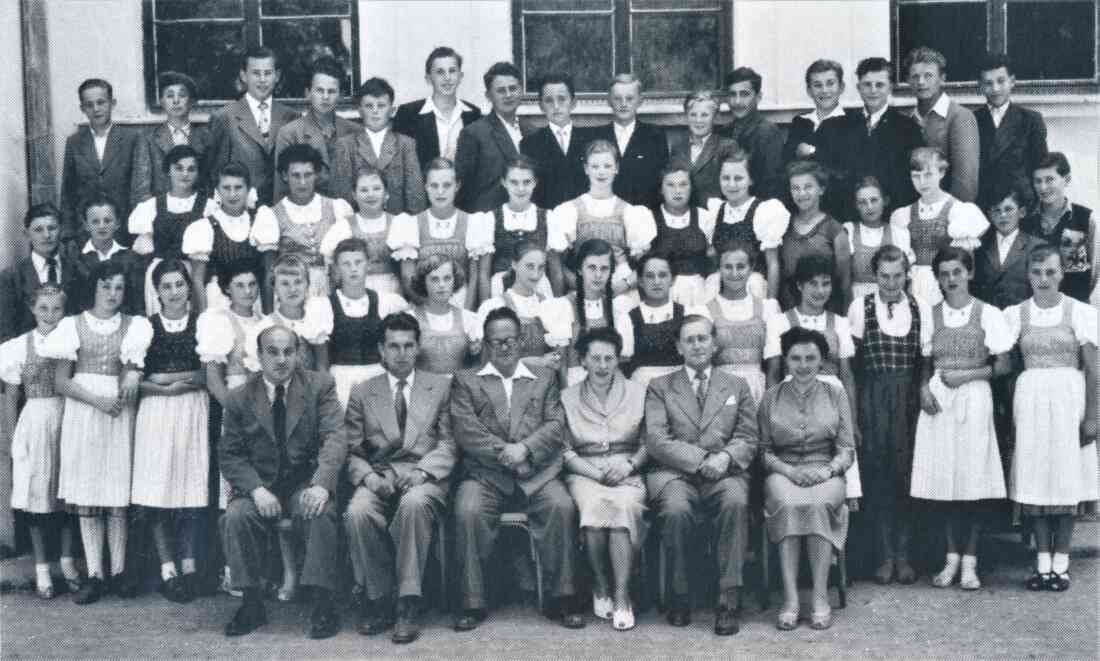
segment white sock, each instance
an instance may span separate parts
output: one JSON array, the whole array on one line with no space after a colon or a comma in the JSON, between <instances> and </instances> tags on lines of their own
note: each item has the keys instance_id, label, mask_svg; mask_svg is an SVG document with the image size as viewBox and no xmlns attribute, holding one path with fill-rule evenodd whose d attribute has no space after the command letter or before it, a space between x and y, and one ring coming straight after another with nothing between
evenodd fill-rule
<instances>
[{"instance_id":1,"label":"white sock","mask_svg":"<svg viewBox=\"0 0 1100 661\"><path fill-rule=\"evenodd\" d=\"M1054 553L1053 556L1052 567L1052 571L1058 574L1064 574L1068 572L1069 564L1069 555L1065 553Z\"/></svg>"},{"instance_id":2,"label":"white sock","mask_svg":"<svg viewBox=\"0 0 1100 661\"><path fill-rule=\"evenodd\" d=\"M1037 552L1036 572L1040 574L1045 574L1051 572L1052 562L1051 554L1048 552Z\"/></svg>"},{"instance_id":3,"label":"white sock","mask_svg":"<svg viewBox=\"0 0 1100 661\"><path fill-rule=\"evenodd\" d=\"M957 553L947 553L946 556L945 568L952 567L957 567L960 562L960 555Z\"/></svg>"},{"instance_id":4,"label":"white sock","mask_svg":"<svg viewBox=\"0 0 1100 661\"><path fill-rule=\"evenodd\" d=\"M177 571L174 562L166 562L161 564L161 574L162 580L166 582L177 575Z\"/></svg>"},{"instance_id":5,"label":"white sock","mask_svg":"<svg viewBox=\"0 0 1100 661\"><path fill-rule=\"evenodd\" d=\"M111 557L111 573L116 576L121 575L125 569L127 538L127 519L124 507L119 514L115 509L108 517L108 541Z\"/></svg>"},{"instance_id":6,"label":"white sock","mask_svg":"<svg viewBox=\"0 0 1100 661\"><path fill-rule=\"evenodd\" d=\"M181 561L181 572L186 575L187 574L192 574L196 573L196 562L194 558L183 558Z\"/></svg>"},{"instance_id":7,"label":"white sock","mask_svg":"<svg viewBox=\"0 0 1100 661\"><path fill-rule=\"evenodd\" d=\"M43 588L53 586L48 563L36 563L35 566L36 581L39 588Z\"/></svg>"},{"instance_id":8,"label":"white sock","mask_svg":"<svg viewBox=\"0 0 1100 661\"><path fill-rule=\"evenodd\" d=\"M88 574L89 578L103 578L103 557L104 523L100 515L81 516L79 520L82 543L84 547Z\"/></svg>"},{"instance_id":9,"label":"white sock","mask_svg":"<svg viewBox=\"0 0 1100 661\"><path fill-rule=\"evenodd\" d=\"M79 578L79 573L76 567L74 558L63 556L59 560L60 569L62 573L67 580L75 580Z\"/></svg>"}]
</instances>

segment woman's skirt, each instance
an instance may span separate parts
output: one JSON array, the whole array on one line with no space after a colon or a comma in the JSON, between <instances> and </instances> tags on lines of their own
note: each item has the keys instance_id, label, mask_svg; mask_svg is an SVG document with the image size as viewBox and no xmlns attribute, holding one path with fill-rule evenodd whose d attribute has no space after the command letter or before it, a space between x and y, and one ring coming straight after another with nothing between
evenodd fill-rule
<instances>
[{"instance_id":1,"label":"woman's skirt","mask_svg":"<svg viewBox=\"0 0 1100 661\"><path fill-rule=\"evenodd\" d=\"M788 537L816 535L828 540L836 549L844 549L848 528L849 510L846 504L844 478L834 477L811 487L800 487L781 474L773 473L766 477L764 485L765 503L765 523L770 542L776 543Z\"/></svg>"},{"instance_id":2,"label":"woman's skirt","mask_svg":"<svg viewBox=\"0 0 1100 661\"><path fill-rule=\"evenodd\" d=\"M159 508L201 508L208 504L209 446L208 432L209 398L205 391L192 391L180 395L168 396L143 396L136 416L131 500L133 504Z\"/></svg>"},{"instance_id":3,"label":"woman's skirt","mask_svg":"<svg viewBox=\"0 0 1100 661\"><path fill-rule=\"evenodd\" d=\"M346 409L353 387L359 383L384 373L385 369L380 363L365 365L351 365L339 364L330 366L329 370L335 381L335 388L342 407Z\"/></svg>"},{"instance_id":4,"label":"woman's skirt","mask_svg":"<svg viewBox=\"0 0 1100 661\"><path fill-rule=\"evenodd\" d=\"M644 538L645 525L644 519L646 491L642 477L636 473L617 486L608 486L584 476L569 473L564 475L564 481L578 508L581 528L608 529L627 529L632 544L637 550ZM611 455L583 457L599 469L607 467Z\"/></svg>"},{"instance_id":5,"label":"woman's skirt","mask_svg":"<svg viewBox=\"0 0 1100 661\"><path fill-rule=\"evenodd\" d=\"M914 436L919 403L919 389L912 373L906 372L867 373L859 394L859 418L862 431L862 443L858 450L858 455L865 472L864 489L868 509L892 515L909 502Z\"/></svg>"},{"instance_id":6,"label":"woman's skirt","mask_svg":"<svg viewBox=\"0 0 1100 661\"><path fill-rule=\"evenodd\" d=\"M125 507L130 505L134 422L134 407L124 407L116 418L88 404L67 397L61 427L60 456L61 460L58 495L67 505L81 507ZM97 396L116 397L118 393L119 376L78 372L72 377L75 383Z\"/></svg>"},{"instance_id":7,"label":"woman's skirt","mask_svg":"<svg viewBox=\"0 0 1100 661\"><path fill-rule=\"evenodd\" d=\"M60 465L60 437L64 406L64 397L34 397L26 401L13 433L11 450L12 464L12 485L11 508L30 513L45 514L62 510L62 505L58 499L58 489Z\"/></svg>"}]
</instances>

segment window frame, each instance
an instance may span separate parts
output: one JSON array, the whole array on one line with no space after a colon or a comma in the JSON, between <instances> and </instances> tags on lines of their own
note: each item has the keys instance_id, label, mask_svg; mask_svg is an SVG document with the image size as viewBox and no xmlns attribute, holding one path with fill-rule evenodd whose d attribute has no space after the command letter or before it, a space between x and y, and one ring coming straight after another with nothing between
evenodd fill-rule
<instances>
[{"instance_id":1,"label":"window frame","mask_svg":"<svg viewBox=\"0 0 1100 661\"><path fill-rule=\"evenodd\" d=\"M142 0L142 30L145 96L148 109L159 112L163 110L157 90L157 81L159 74L157 69L156 26L166 23L238 23L242 25L244 36L242 47L246 48L256 45L263 45L260 9L262 0L240 0L242 7L242 18L224 19L215 18L193 19L178 19L156 22L154 12L156 0ZM359 0L350 0L351 41L350 48L352 93L361 82L360 65ZM194 102L192 110L213 110L237 99L239 96L226 99L205 97ZM302 97L275 97L276 101L295 108L307 106L307 101ZM353 106L352 97L342 97L338 103L338 108L349 108ZM318 14L309 14L316 18L346 18L343 14ZM295 20L293 18L274 16L265 19Z\"/></svg>"},{"instance_id":2,"label":"window frame","mask_svg":"<svg viewBox=\"0 0 1100 661\"><path fill-rule=\"evenodd\" d=\"M527 101L538 101L538 92L527 92L525 53L524 15L583 14L595 15L610 14L612 18L612 59L614 70L610 76L625 72L633 73L630 43L634 15L659 14L717 14L719 18L718 72L721 81L733 68L734 43L734 21L733 0L718 0L718 10L679 9L681 8L631 10L631 0L611 0L612 10L593 9L589 10L537 10L524 12L524 0L510 0L512 27L513 61L520 70L523 77L521 84L524 90L523 99ZM650 90L643 90L643 98L649 100L680 100L693 90ZM578 91L575 96L579 102L603 101L606 97L606 91Z\"/></svg>"},{"instance_id":3,"label":"window frame","mask_svg":"<svg viewBox=\"0 0 1100 661\"><path fill-rule=\"evenodd\" d=\"M911 96L911 89L901 70L906 53L900 53L900 6L905 5L936 4L984 4L986 9L986 27L988 38L987 48L992 52L1007 52L1008 30L1008 5L1023 0L890 0L890 29L891 47L897 79L895 89ZM1015 90L1017 94L1054 95L1065 93L1075 94L1100 92L1100 0L1090 0L1094 7L1094 70L1092 78L1059 79L1018 79ZM945 83L944 88L956 93L982 95L976 80L952 81Z\"/></svg>"}]
</instances>

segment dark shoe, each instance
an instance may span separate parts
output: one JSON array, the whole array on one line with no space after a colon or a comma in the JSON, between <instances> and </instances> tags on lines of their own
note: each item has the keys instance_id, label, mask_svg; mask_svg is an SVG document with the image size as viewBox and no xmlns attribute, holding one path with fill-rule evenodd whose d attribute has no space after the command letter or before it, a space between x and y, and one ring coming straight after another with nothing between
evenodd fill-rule
<instances>
[{"instance_id":1,"label":"dark shoe","mask_svg":"<svg viewBox=\"0 0 1100 661\"><path fill-rule=\"evenodd\" d=\"M133 571L125 571L121 574L111 576L111 588L113 593L117 596L124 599L131 599L136 597L138 593L138 582Z\"/></svg>"},{"instance_id":2,"label":"dark shoe","mask_svg":"<svg viewBox=\"0 0 1100 661\"><path fill-rule=\"evenodd\" d=\"M183 576L177 575L162 583L159 591L167 600L177 603L189 603L193 598L190 594L186 584L186 580Z\"/></svg>"},{"instance_id":3,"label":"dark shoe","mask_svg":"<svg viewBox=\"0 0 1100 661\"><path fill-rule=\"evenodd\" d=\"M880 585L887 585L893 581L895 571L895 567L893 559L887 559L878 567L874 573L874 581Z\"/></svg>"},{"instance_id":4,"label":"dark shoe","mask_svg":"<svg viewBox=\"0 0 1100 661\"><path fill-rule=\"evenodd\" d=\"M571 612L562 612L561 623L563 627L571 629L580 629L586 627L586 620L583 612L573 611Z\"/></svg>"},{"instance_id":5,"label":"dark shoe","mask_svg":"<svg viewBox=\"0 0 1100 661\"><path fill-rule=\"evenodd\" d=\"M311 624L309 633L309 637L313 639L322 639L335 636L339 632L340 626L339 618L330 600L329 603L319 603L315 605L311 617Z\"/></svg>"},{"instance_id":6,"label":"dark shoe","mask_svg":"<svg viewBox=\"0 0 1100 661\"><path fill-rule=\"evenodd\" d=\"M1034 571L1025 581L1025 588L1030 591L1040 591L1044 589L1045 585L1045 575L1038 573L1038 571Z\"/></svg>"},{"instance_id":7,"label":"dark shoe","mask_svg":"<svg viewBox=\"0 0 1100 661\"><path fill-rule=\"evenodd\" d=\"M419 635L419 626L418 622L420 606L418 597L407 597L399 599L398 616L394 632L391 639L395 644L405 644L413 642Z\"/></svg>"},{"instance_id":8,"label":"dark shoe","mask_svg":"<svg viewBox=\"0 0 1100 661\"><path fill-rule=\"evenodd\" d=\"M465 609L456 617L453 628L457 632L465 632L475 630L486 617L486 611L482 609Z\"/></svg>"},{"instance_id":9,"label":"dark shoe","mask_svg":"<svg viewBox=\"0 0 1100 661\"><path fill-rule=\"evenodd\" d=\"M393 626L395 621L393 604L389 599L370 600L363 594L359 612L357 630L360 635L370 636L380 634Z\"/></svg>"},{"instance_id":10,"label":"dark shoe","mask_svg":"<svg viewBox=\"0 0 1100 661\"><path fill-rule=\"evenodd\" d=\"M899 558L896 562L896 574L898 583L905 585L910 585L916 582L917 575L915 570L909 562L907 558Z\"/></svg>"},{"instance_id":11,"label":"dark shoe","mask_svg":"<svg viewBox=\"0 0 1100 661\"><path fill-rule=\"evenodd\" d=\"M99 600L105 591L102 579L95 577L90 577L77 591L74 595L73 602L79 605L85 605L93 603Z\"/></svg>"},{"instance_id":12,"label":"dark shoe","mask_svg":"<svg viewBox=\"0 0 1100 661\"><path fill-rule=\"evenodd\" d=\"M551 619L558 620L565 628L576 629L584 628L586 624L584 613L585 608L578 603L578 600L573 597L562 597L553 601L549 607L545 609L544 615Z\"/></svg>"},{"instance_id":13,"label":"dark shoe","mask_svg":"<svg viewBox=\"0 0 1100 661\"><path fill-rule=\"evenodd\" d=\"M249 634L267 623L266 612L262 602L258 600L251 600L245 602L236 612L233 618L225 627L225 635L229 637L235 637Z\"/></svg>"},{"instance_id":14,"label":"dark shoe","mask_svg":"<svg viewBox=\"0 0 1100 661\"><path fill-rule=\"evenodd\" d=\"M727 606L722 606L716 609L715 617L714 630L715 634L721 636L726 636L733 635L739 632L739 623L734 610Z\"/></svg>"},{"instance_id":15,"label":"dark shoe","mask_svg":"<svg viewBox=\"0 0 1100 661\"><path fill-rule=\"evenodd\" d=\"M1068 590L1070 586L1070 578L1068 572L1061 574L1056 573L1052 571L1044 576L1044 589L1048 591L1057 592L1063 592Z\"/></svg>"},{"instance_id":16,"label":"dark shoe","mask_svg":"<svg viewBox=\"0 0 1100 661\"><path fill-rule=\"evenodd\" d=\"M691 621L691 609L688 597L673 597L671 604L666 617L669 624L675 627L685 627L689 625Z\"/></svg>"}]
</instances>

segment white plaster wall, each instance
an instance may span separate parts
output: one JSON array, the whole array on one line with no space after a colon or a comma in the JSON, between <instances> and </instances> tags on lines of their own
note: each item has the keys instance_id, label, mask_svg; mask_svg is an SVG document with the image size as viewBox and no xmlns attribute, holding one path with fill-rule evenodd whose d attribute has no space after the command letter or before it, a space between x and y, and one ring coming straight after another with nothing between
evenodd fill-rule
<instances>
[{"instance_id":1,"label":"white plaster wall","mask_svg":"<svg viewBox=\"0 0 1100 661\"><path fill-rule=\"evenodd\" d=\"M0 72L0 99L3 99L6 111L0 115L0 151L3 175L0 179L0 269L8 266L24 251L25 245L22 232L22 218L27 209L28 195L24 101L22 76L21 6L16 2L0 2L0 63Z\"/></svg>"}]
</instances>

